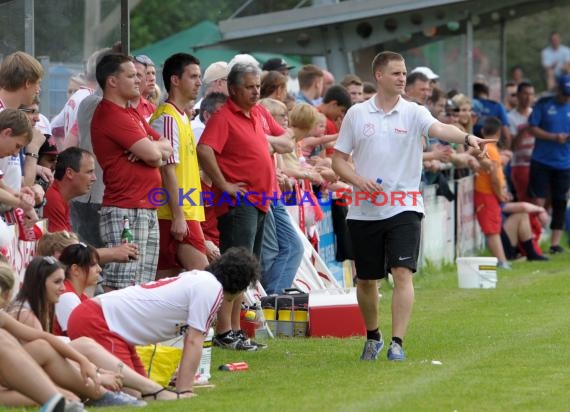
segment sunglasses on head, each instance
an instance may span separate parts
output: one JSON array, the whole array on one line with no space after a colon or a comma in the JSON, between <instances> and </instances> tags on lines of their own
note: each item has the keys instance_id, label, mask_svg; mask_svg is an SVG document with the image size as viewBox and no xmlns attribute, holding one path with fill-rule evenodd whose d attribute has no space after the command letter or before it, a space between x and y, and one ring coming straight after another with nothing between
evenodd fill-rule
<instances>
[{"instance_id":1,"label":"sunglasses on head","mask_svg":"<svg viewBox=\"0 0 570 412\"><path fill-rule=\"evenodd\" d=\"M42 257L42 260L47 263L51 265L58 264L58 260L52 256L46 256Z\"/></svg>"},{"instance_id":2,"label":"sunglasses on head","mask_svg":"<svg viewBox=\"0 0 570 412\"><path fill-rule=\"evenodd\" d=\"M144 55L138 55L133 57L135 61L136 61L146 66L154 66L154 63L148 56Z\"/></svg>"},{"instance_id":3,"label":"sunglasses on head","mask_svg":"<svg viewBox=\"0 0 570 412\"><path fill-rule=\"evenodd\" d=\"M38 109L30 108L20 108L19 110L25 113L34 114L39 114L39 110Z\"/></svg>"}]
</instances>

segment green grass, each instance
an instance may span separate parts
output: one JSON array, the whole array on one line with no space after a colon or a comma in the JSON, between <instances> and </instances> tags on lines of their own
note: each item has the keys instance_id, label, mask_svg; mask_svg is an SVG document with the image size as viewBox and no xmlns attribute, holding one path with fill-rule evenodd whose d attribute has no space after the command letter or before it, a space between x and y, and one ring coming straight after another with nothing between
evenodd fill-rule
<instances>
[{"instance_id":1,"label":"green grass","mask_svg":"<svg viewBox=\"0 0 570 412\"><path fill-rule=\"evenodd\" d=\"M177 402L156 402L148 404L147 411L184 411L189 409L203 411L385 411L543 411L568 410L570 379L567 370L570 363L570 352L567 343L570 339L569 321L570 301L568 292L570 253L566 252L545 263L515 262L512 271L500 271L496 290L458 289L455 268L451 265L438 270L430 266L416 276L416 304L405 345L408 361L401 363L389 363L385 357L385 349L377 362L362 363L358 360L363 344L363 338L337 339L282 339L270 341L268 349L255 353L241 353L214 349L211 382L216 385L216 389L200 389L196 398ZM381 329L387 338L390 334L389 310L392 290L383 282L381 289ZM215 370L218 365L235 361L247 361L249 372L222 372ZM433 365L431 360L439 360L443 365Z\"/></svg>"}]
</instances>

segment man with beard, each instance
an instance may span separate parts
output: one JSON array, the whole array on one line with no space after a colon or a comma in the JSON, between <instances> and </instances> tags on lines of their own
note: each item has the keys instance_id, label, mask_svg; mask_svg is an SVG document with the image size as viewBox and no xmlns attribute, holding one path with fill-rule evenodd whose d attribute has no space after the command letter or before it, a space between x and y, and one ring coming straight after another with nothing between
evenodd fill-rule
<instances>
[{"instance_id":1,"label":"man with beard","mask_svg":"<svg viewBox=\"0 0 570 412\"><path fill-rule=\"evenodd\" d=\"M103 285L107 291L154 280L158 261L159 233L156 205L152 203L150 193L161 185L160 165L172 155L171 143L153 130L139 113L129 106L129 100L139 96L140 92L136 69L131 58L120 54L110 54L103 57L97 65L96 72L97 80L103 91L103 98L95 110L91 125L91 137L93 150L102 169L105 188L101 212L100 229L102 239L108 247L120 244L124 218L128 218L133 236L133 243L137 244L141 253L140 258L125 264L110 263Z\"/></svg>"}]
</instances>

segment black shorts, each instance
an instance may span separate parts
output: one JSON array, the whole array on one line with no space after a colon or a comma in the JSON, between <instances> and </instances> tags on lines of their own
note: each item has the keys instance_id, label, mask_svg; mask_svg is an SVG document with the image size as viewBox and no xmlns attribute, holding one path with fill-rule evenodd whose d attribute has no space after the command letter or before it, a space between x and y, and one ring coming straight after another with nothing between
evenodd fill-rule
<instances>
[{"instance_id":1,"label":"black shorts","mask_svg":"<svg viewBox=\"0 0 570 412\"><path fill-rule=\"evenodd\" d=\"M550 194L551 199L558 200L566 200L568 191L570 187L570 169L555 169L539 162L532 160L530 167L528 193L531 198L548 198Z\"/></svg>"},{"instance_id":2,"label":"black shorts","mask_svg":"<svg viewBox=\"0 0 570 412\"><path fill-rule=\"evenodd\" d=\"M392 267L408 267L412 272L416 272L420 246L422 214L411 211L406 211L387 219L372 221L348 220L347 222L352 242L356 269L358 278L368 280L380 279L386 276Z\"/></svg>"}]
</instances>

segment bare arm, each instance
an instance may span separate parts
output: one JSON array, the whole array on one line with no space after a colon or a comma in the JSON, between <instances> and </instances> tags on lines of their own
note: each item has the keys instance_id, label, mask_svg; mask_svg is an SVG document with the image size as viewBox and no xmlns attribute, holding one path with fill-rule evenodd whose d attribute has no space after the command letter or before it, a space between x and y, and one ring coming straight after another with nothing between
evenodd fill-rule
<instances>
[{"instance_id":1,"label":"bare arm","mask_svg":"<svg viewBox=\"0 0 570 412\"><path fill-rule=\"evenodd\" d=\"M543 207L527 202L509 202L504 205L503 211L507 213L542 213L547 211Z\"/></svg>"},{"instance_id":2,"label":"bare arm","mask_svg":"<svg viewBox=\"0 0 570 412\"><path fill-rule=\"evenodd\" d=\"M303 145L310 146L314 147L320 144L325 144L336 141L338 137L338 134L334 134L330 135L326 135L319 137L310 136L303 139L302 141Z\"/></svg>"},{"instance_id":3,"label":"bare arm","mask_svg":"<svg viewBox=\"0 0 570 412\"><path fill-rule=\"evenodd\" d=\"M548 132L541 128L537 126L530 126L530 133L537 138L545 140L559 142L557 143L564 144L568 139L569 135L566 133L556 133Z\"/></svg>"},{"instance_id":4,"label":"bare arm","mask_svg":"<svg viewBox=\"0 0 570 412\"><path fill-rule=\"evenodd\" d=\"M100 264L104 264L112 262L120 262L125 263L132 259L134 260L138 259L139 253L139 249L137 244L131 243L124 243L117 246L105 248L98 248L97 251L99 255Z\"/></svg>"},{"instance_id":5,"label":"bare arm","mask_svg":"<svg viewBox=\"0 0 570 412\"><path fill-rule=\"evenodd\" d=\"M365 191L371 194L383 190L381 185L373 180L363 178L357 174L349 162L349 154L348 154L335 150L332 160L332 168L341 179L357 187L361 190Z\"/></svg>"},{"instance_id":6,"label":"bare arm","mask_svg":"<svg viewBox=\"0 0 570 412\"><path fill-rule=\"evenodd\" d=\"M508 126L503 125L501 128L501 131L504 138L506 148L509 149L512 147L512 142L513 138Z\"/></svg>"},{"instance_id":7,"label":"bare arm","mask_svg":"<svg viewBox=\"0 0 570 412\"><path fill-rule=\"evenodd\" d=\"M184 342L182 357L179 366L179 371L176 384L176 388L178 392L191 391L202 353L203 344L204 340L204 336L202 332L189 326ZM192 392L184 395L188 396L192 396Z\"/></svg>"},{"instance_id":8,"label":"bare arm","mask_svg":"<svg viewBox=\"0 0 570 412\"><path fill-rule=\"evenodd\" d=\"M169 195L168 200L168 205L171 211L172 218L171 225L171 233L176 240L181 241L188 231L188 227L186 223L182 207L179 204L178 184L175 170L176 166L175 164L169 164L161 167L161 173L164 187ZM193 188L181 188L185 191L192 189Z\"/></svg>"},{"instance_id":9,"label":"bare arm","mask_svg":"<svg viewBox=\"0 0 570 412\"><path fill-rule=\"evenodd\" d=\"M281 169L283 173L290 177L298 179L308 179L312 182L316 184L320 184L324 181L318 171L314 171L312 167L309 169L305 169L300 166L296 167L291 167L285 166Z\"/></svg>"},{"instance_id":10,"label":"bare arm","mask_svg":"<svg viewBox=\"0 0 570 412\"><path fill-rule=\"evenodd\" d=\"M219 167L213 150L210 146L203 144L197 144L197 152L200 164L202 168L211 179L214 185L219 189L233 196L235 196L237 192L246 193L246 189L239 184L232 184L227 182Z\"/></svg>"},{"instance_id":11,"label":"bare arm","mask_svg":"<svg viewBox=\"0 0 570 412\"><path fill-rule=\"evenodd\" d=\"M34 184L36 176L37 157L25 155L24 169L23 186L30 186ZM37 129L33 127L33 136L32 141L26 146L25 153L31 153L37 155L41 146L45 141L45 136Z\"/></svg>"},{"instance_id":12,"label":"bare arm","mask_svg":"<svg viewBox=\"0 0 570 412\"><path fill-rule=\"evenodd\" d=\"M450 124L446 124L436 121L429 129L429 135L451 143L464 144L476 149L481 153L485 153L485 145L497 141L497 139L482 139L471 134L467 134L455 126Z\"/></svg>"},{"instance_id":13,"label":"bare arm","mask_svg":"<svg viewBox=\"0 0 570 412\"><path fill-rule=\"evenodd\" d=\"M128 149L132 154L149 166L154 167L160 167L163 160L167 159L172 153L172 148L169 142L163 138L157 141L152 140L147 138L143 138L138 141Z\"/></svg>"},{"instance_id":14,"label":"bare arm","mask_svg":"<svg viewBox=\"0 0 570 412\"><path fill-rule=\"evenodd\" d=\"M271 136L266 136L268 141L272 148L274 153L284 154L285 153L289 153L293 152L294 148L294 144L291 139L285 135L277 137Z\"/></svg>"},{"instance_id":15,"label":"bare arm","mask_svg":"<svg viewBox=\"0 0 570 412\"><path fill-rule=\"evenodd\" d=\"M89 377L95 382L97 387L99 384L99 379L96 371L96 367L84 356L55 336L49 333L35 329L21 323L13 318L4 311L0 311L0 323L4 329L18 339L27 342L33 341L39 339L45 340L62 356L78 363L80 367L81 375L86 383Z\"/></svg>"}]
</instances>

